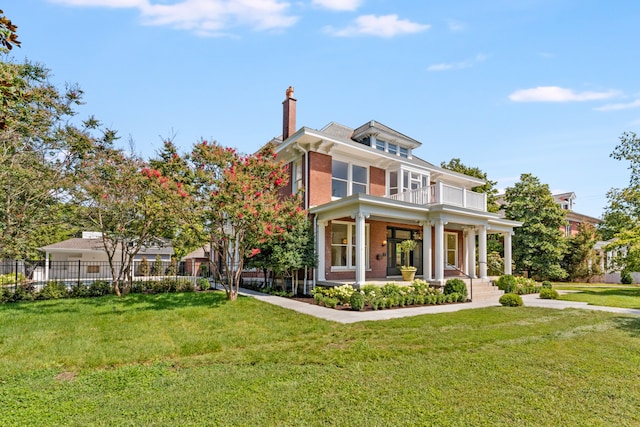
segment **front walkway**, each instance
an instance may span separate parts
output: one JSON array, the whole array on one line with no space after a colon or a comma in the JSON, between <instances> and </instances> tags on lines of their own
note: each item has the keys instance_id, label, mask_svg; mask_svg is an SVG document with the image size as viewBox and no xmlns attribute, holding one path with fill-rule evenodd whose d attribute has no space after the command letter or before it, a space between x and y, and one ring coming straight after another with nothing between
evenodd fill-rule
<instances>
[{"instance_id":1,"label":"front walkway","mask_svg":"<svg viewBox=\"0 0 640 427\"><path fill-rule=\"evenodd\" d=\"M427 314L432 314L452 312L468 309L482 308L496 306L500 306L498 300L455 304L435 305L430 305L418 307L390 309L360 312L345 310L338 310L315 305L245 289L241 289L240 294L253 297L264 302L323 319L345 324L366 321L385 320ZM522 295L524 306L563 309L570 308L603 311L640 316L640 310L634 309L588 305L589 303L568 301L539 299L538 294Z\"/></svg>"}]
</instances>

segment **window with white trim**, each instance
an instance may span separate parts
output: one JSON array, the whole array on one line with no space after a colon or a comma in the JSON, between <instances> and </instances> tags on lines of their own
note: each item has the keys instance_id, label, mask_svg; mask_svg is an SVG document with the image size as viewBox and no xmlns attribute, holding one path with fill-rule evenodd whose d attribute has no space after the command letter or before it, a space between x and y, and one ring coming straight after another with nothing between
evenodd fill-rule
<instances>
[{"instance_id":1,"label":"window with white trim","mask_svg":"<svg viewBox=\"0 0 640 427\"><path fill-rule=\"evenodd\" d=\"M355 247L356 239L356 228L354 223L336 221L332 221L331 226L331 267L336 270L345 269L355 269L356 265L356 251ZM369 268L369 255L370 251L369 234L369 224L365 224L365 268Z\"/></svg>"},{"instance_id":2,"label":"window with white trim","mask_svg":"<svg viewBox=\"0 0 640 427\"><path fill-rule=\"evenodd\" d=\"M361 193L368 194L368 169L369 168L333 159L332 162L332 198L340 198Z\"/></svg>"},{"instance_id":3,"label":"window with white trim","mask_svg":"<svg viewBox=\"0 0 640 427\"><path fill-rule=\"evenodd\" d=\"M302 160L299 160L293 163L292 178L293 185L292 189L292 193L296 194L295 193L303 188L303 173Z\"/></svg>"},{"instance_id":4,"label":"window with white trim","mask_svg":"<svg viewBox=\"0 0 640 427\"><path fill-rule=\"evenodd\" d=\"M458 267L458 233L445 232L446 246L447 266L451 266Z\"/></svg>"}]
</instances>

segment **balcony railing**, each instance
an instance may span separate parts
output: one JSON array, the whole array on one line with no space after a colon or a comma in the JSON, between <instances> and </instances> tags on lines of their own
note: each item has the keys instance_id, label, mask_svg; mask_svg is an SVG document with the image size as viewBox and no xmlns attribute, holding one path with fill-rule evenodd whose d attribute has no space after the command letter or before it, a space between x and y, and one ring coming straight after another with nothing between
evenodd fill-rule
<instances>
[{"instance_id":1,"label":"balcony railing","mask_svg":"<svg viewBox=\"0 0 640 427\"><path fill-rule=\"evenodd\" d=\"M388 196L391 199L421 205L432 205L437 204L452 205L480 211L486 211L486 194L476 192L442 183L438 183L433 185Z\"/></svg>"}]
</instances>

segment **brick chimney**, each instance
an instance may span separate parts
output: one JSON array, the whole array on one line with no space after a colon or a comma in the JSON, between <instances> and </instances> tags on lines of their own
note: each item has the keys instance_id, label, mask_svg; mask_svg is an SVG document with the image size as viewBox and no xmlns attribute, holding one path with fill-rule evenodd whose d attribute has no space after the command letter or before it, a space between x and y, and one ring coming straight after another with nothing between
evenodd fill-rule
<instances>
[{"instance_id":1,"label":"brick chimney","mask_svg":"<svg viewBox=\"0 0 640 427\"><path fill-rule=\"evenodd\" d=\"M293 98L294 90L295 89L290 85L286 91L286 98L283 102L283 131L282 135L283 141L293 134L296 130L296 99Z\"/></svg>"}]
</instances>

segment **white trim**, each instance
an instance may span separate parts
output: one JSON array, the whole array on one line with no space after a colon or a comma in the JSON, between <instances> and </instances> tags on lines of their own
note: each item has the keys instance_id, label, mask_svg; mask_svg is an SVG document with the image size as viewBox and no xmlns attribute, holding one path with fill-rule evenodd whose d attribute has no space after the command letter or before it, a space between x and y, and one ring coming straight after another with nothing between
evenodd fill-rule
<instances>
[{"instance_id":1,"label":"white trim","mask_svg":"<svg viewBox=\"0 0 640 427\"><path fill-rule=\"evenodd\" d=\"M356 244L355 234L356 228L356 222L342 221L337 221L331 221L330 232L330 244L331 248L330 263L331 272L348 271L355 271L357 266L358 265L352 263L353 257L355 256ZM332 240L333 226L334 224L339 225L347 225L347 243L343 244L334 244ZM339 266L333 265L333 246L340 247L346 247L346 266ZM365 269L370 270L370 224L366 223L365 226Z\"/></svg>"}]
</instances>

